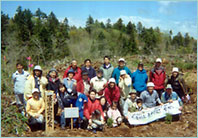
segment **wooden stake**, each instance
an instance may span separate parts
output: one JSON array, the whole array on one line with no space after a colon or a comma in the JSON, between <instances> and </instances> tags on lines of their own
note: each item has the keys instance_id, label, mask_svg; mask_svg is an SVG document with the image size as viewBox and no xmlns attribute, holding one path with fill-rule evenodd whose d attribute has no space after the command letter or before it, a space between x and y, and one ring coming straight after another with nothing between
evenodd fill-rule
<instances>
[{"instance_id":1,"label":"wooden stake","mask_svg":"<svg viewBox=\"0 0 198 138\"><path fill-rule=\"evenodd\" d=\"M73 118L71 118L71 129L73 129ZM70 104L71 109L72 108L72 104Z\"/></svg>"},{"instance_id":2,"label":"wooden stake","mask_svg":"<svg viewBox=\"0 0 198 138\"><path fill-rule=\"evenodd\" d=\"M29 60L28 70L30 74L31 72L31 67L29 67L30 63L31 64L30 60Z\"/></svg>"}]
</instances>

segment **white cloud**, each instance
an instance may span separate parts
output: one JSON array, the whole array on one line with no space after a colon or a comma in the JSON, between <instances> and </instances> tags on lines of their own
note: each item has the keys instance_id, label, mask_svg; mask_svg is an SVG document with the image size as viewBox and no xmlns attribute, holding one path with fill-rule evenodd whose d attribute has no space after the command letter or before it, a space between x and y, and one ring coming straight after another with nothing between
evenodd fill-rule
<instances>
[{"instance_id":1,"label":"white cloud","mask_svg":"<svg viewBox=\"0 0 198 138\"><path fill-rule=\"evenodd\" d=\"M176 3L178 3L178 1L160 1L158 2L160 6L159 5L159 9L158 9L160 13L165 14L172 14L173 10L172 12L172 9L170 9L170 5Z\"/></svg>"}]
</instances>

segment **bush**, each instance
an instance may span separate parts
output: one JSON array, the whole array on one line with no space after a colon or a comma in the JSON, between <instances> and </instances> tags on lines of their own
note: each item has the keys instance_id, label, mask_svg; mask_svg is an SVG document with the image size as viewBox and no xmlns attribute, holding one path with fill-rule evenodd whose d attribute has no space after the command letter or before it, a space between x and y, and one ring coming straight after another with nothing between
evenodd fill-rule
<instances>
[{"instance_id":1,"label":"bush","mask_svg":"<svg viewBox=\"0 0 198 138\"><path fill-rule=\"evenodd\" d=\"M165 119L165 123L167 124L171 124L172 120L172 115L168 113L167 112Z\"/></svg>"},{"instance_id":2,"label":"bush","mask_svg":"<svg viewBox=\"0 0 198 138\"><path fill-rule=\"evenodd\" d=\"M111 127L113 126L113 119L112 118L108 118L107 123L108 126Z\"/></svg>"}]
</instances>

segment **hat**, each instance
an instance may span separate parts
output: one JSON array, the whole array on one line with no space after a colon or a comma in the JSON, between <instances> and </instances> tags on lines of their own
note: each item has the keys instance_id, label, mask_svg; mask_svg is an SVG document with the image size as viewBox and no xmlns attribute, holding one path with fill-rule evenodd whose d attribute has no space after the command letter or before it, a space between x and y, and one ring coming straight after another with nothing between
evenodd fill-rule
<instances>
[{"instance_id":1,"label":"hat","mask_svg":"<svg viewBox=\"0 0 198 138\"><path fill-rule=\"evenodd\" d=\"M88 75L88 72L86 71L82 71L81 75L83 76L84 75Z\"/></svg>"},{"instance_id":2,"label":"hat","mask_svg":"<svg viewBox=\"0 0 198 138\"><path fill-rule=\"evenodd\" d=\"M58 71L54 68L52 68L51 67L50 72L55 71L56 72Z\"/></svg>"},{"instance_id":3,"label":"hat","mask_svg":"<svg viewBox=\"0 0 198 138\"><path fill-rule=\"evenodd\" d=\"M114 78L110 78L108 83L110 84L111 83L116 83L115 79Z\"/></svg>"},{"instance_id":4,"label":"hat","mask_svg":"<svg viewBox=\"0 0 198 138\"><path fill-rule=\"evenodd\" d=\"M154 87L155 86L153 82L148 82L147 85L147 87Z\"/></svg>"},{"instance_id":5,"label":"hat","mask_svg":"<svg viewBox=\"0 0 198 138\"><path fill-rule=\"evenodd\" d=\"M138 92L134 89L133 89L128 93L131 94L136 94Z\"/></svg>"},{"instance_id":6,"label":"hat","mask_svg":"<svg viewBox=\"0 0 198 138\"><path fill-rule=\"evenodd\" d=\"M172 89L172 88L171 84L168 84L166 88L167 89Z\"/></svg>"},{"instance_id":7,"label":"hat","mask_svg":"<svg viewBox=\"0 0 198 138\"><path fill-rule=\"evenodd\" d=\"M104 70L100 69L96 72L98 73L102 73L103 75L103 71Z\"/></svg>"},{"instance_id":8,"label":"hat","mask_svg":"<svg viewBox=\"0 0 198 138\"><path fill-rule=\"evenodd\" d=\"M119 61L120 62L121 61L125 62L125 59L124 58L120 58Z\"/></svg>"},{"instance_id":9,"label":"hat","mask_svg":"<svg viewBox=\"0 0 198 138\"><path fill-rule=\"evenodd\" d=\"M33 70L37 70L42 71L41 67L38 65L36 65Z\"/></svg>"},{"instance_id":10,"label":"hat","mask_svg":"<svg viewBox=\"0 0 198 138\"><path fill-rule=\"evenodd\" d=\"M39 89L38 88L34 88L32 91L32 95L34 92L38 92L39 94Z\"/></svg>"},{"instance_id":11,"label":"hat","mask_svg":"<svg viewBox=\"0 0 198 138\"><path fill-rule=\"evenodd\" d=\"M75 73L73 69L70 69L67 74L72 73L75 75Z\"/></svg>"},{"instance_id":12,"label":"hat","mask_svg":"<svg viewBox=\"0 0 198 138\"><path fill-rule=\"evenodd\" d=\"M179 69L177 67L173 67L172 73L173 72L179 72Z\"/></svg>"},{"instance_id":13,"label":"hat","mask_svg":"<svg viewBox=\"0 0 198 138\"><path fill-rule=\"evenodd\" d=\"M122 75L126 74L126 71L125 70L121 70L120 73L120 75Z\"/></svg>"},{"instance_id":14,"label":"hat","mask_svg":"<svg viewBox=\"0 0 198 138\"><path fill-rule=\"evenodd\" d=\"M144 63L140 62L138 63L138 67L141 66L143 66L143 64Z\"/></svg>"},{"instance_id":15,"label":"hat","mask_svg":"<svg viewBox=\"0 0 198 138\"><path fill-rule=\"evenodd\" d=\"M156 61L157 62L163 63L162 62L161 58L157 58Z\"/></svg>"}]
</instances>

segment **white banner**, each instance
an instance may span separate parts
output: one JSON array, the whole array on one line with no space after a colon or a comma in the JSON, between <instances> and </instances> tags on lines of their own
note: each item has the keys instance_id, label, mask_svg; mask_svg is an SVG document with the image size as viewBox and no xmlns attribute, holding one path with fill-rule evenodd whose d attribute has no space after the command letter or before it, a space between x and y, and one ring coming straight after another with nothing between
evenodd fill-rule
<instances>
[{"instance_id":1,"label":"white banner","mask_svg":"<svg viewBox=\"0 0 198 138\"><path fill-rule=\"evenodd\" d=\"M79 111L78 107L72 107L68 108L64 108L65 119L66 118L78 118L79 116Z\"/></svg>"},{"instance_id":2,"label":"white banner","mask_svg":"<svg viewBox=\"0 0 198 138\"><path fill-rule=\"evenodd\" d=\"M151 108L144 109L141 111L130 113L129 111L128 116L128 120L130 125L140 125L149 123L161 118L165 117L166 115L166 113L168 113L172 115L180 114L182 112L179 109L180 106L178 101L173 101L173 103L169 103L159 106L158 106Z\"/></svg>"}]
</instances>

